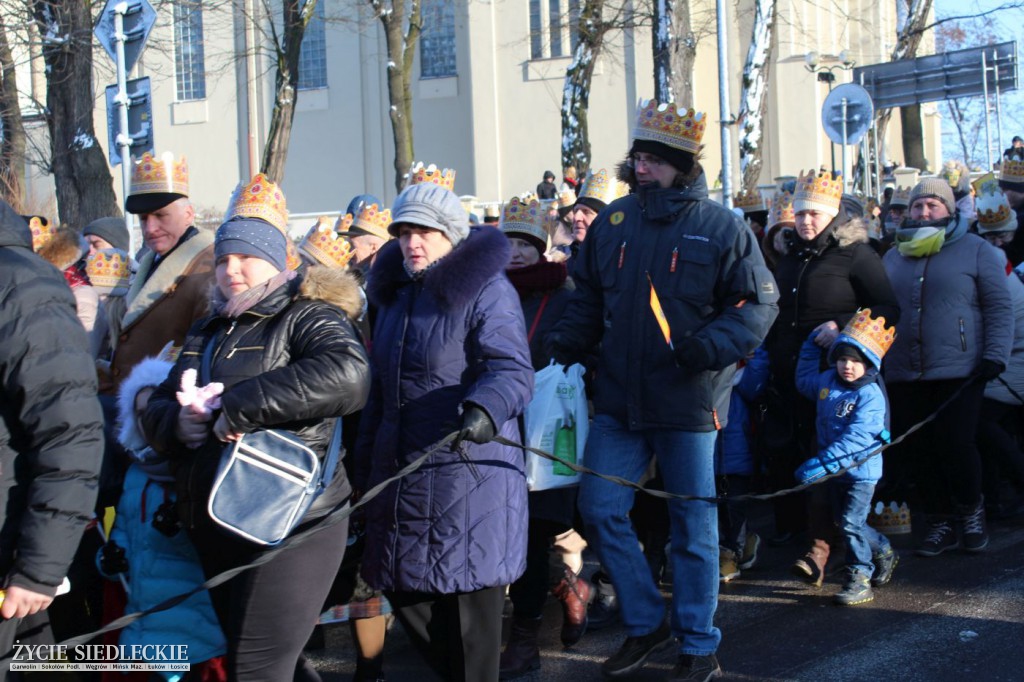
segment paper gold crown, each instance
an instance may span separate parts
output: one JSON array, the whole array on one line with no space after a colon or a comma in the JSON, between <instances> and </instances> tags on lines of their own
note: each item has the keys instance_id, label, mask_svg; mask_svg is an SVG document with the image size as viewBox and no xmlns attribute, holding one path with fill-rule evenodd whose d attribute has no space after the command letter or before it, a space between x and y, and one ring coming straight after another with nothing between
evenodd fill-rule
<instances>
[{"instance_id":1,"label":"paper gold crown","mask_svg":"<svg viewBox=\"0 0 1024 682\"><path fill-rule=\"evenodd\" d=\"M571 189L567 189L560 191L556 199L557 208L570 208L574 206L577 200L576 193Z\"/></svg>"},{"instance_id":2,"label":"paper gold crown","mask_svg":"<svg viewBox=\"0 0 1024 682\"><path fill-rule=\"evenodd\" d=\"M759 191L755 190L743 190L734 196L733 206L742 209L744 213L748 213L762 211L766 211L765 203Z\"/></svg>"},{"instance_id":3,"label":"paper gold crown","mask_svg":"<svg viewBox=\"0 0 1024 682\"><path fill-rule=\"evenodd\" d=\"M134 195L172 193L188 197L189 193L189 172L187 162L184 156L176 160L172 152L164 152L158 160L149 152L145 152L142 157L133 163L129 194Z\"/></svg>"},{"instance_id":4,"label":"paper gold crown","mask_svg":"<svg viewBox=\"0 0 1024 682\"><path fill-rule=\"evenodd\" d=\"M695 154L699 153L706 124L706 114L690 109L678 109L670 104L660 104L654 99L646 101L641 100L638 106L635 128L633 134L634 139L658 142L674 148Z\"/></svg>"},{"instance_id":5,"label":"paper gold crown","mask_svg":"<svg viewBox=\"0 0 1024 682\"><path fill-rule=\"evenodd\" d=\"M56 224L49 221L45 218L40 216L31 216L28 220L29 228L31 232L33 251L37 253L44 247L52 241L56 234L57 230Z\"/></svg>"},{"instance_id":6,"label":"paper gold crown","mask_svg":"<svg viewBox=\"0 0 1024 682\"><path fill-rule=\"evenodd\" d=\"M777 191L773 197L766 228L770 228L776 225L787 223L795 225L795 214L793 206L793 194L787 191Z\"/></svg>"},{"instance_id":7,"label":"paper gold crown","mask_svg":"<svg viewBox=\"0 0 1024 682\"><path fill-rule=\"evenodd\" d=\"M545 230L546 212L539 201L531 197L520 198L514 196L503 208L502 215L499 227L506 235L524 234L534 238L546 244L548 237L547 231Z\"/></svg>"},{"instance_id":8,"label":"paper gold crown","mask_svg":"<svg viewBox=\"0 0 1024 682\"><path fill-rule=\"evenodd\" d=\"M425 183L432 183L440 186L450 191L454 191L454 187L456 171L452 169L439 169L433 163L426 167L422 162L418 162L411 167L409 174L409 186Z\"/></svg>"},{"instance_id":9,"label":"paper gold crown","mask_svg":"<svg viewBox=\"0 0 1024 682\"><path fill-rule=\"evenodd\" d=\"M797 180L794 196L794 205L800 205L802 210L819 210L834 215L840 205L841 198L843 193L843 183L839 174L834 175L828 171L818 171L810 170L805 174L801 173Z\"/></svg>"},{"instance_id":10,"label":"paper gold crown","mask_svg":"<svg viewBox=\"0 0 1024 682\"><path fill-rule=\"evenodd\" d=\"M1007 197L1002 191L997 190L996 192L980 194L975 198L975 205L978 231L980 234L1013 230L1017 228L1016 214L1010 207Z\"/></svg>"},{"instance_id":11,"label":"paper gold crown","mask_svg":"<svg viewBox=\"0 0 1024 682\"><path fill-rule=\"evenodd\" d=\"M392 221L391 209L382 209L376 203L367 205L362 203L358 212L354 217L348 214L343 217L348 219L349 225L343 230L339 229L338 232L346 232L352 228L357 228L388 241L392 236L388 231Z\"/></svg>"},{"instance_id":12,"label":"paper gold crown","mask_svg":"<svg viewBox=\"0 0 1024 682\"><path fill-rule=\"evenodd\" d=\"M586 198L590 198L601 202L607 205L628 193L628 186L614 178L606 169L600 169L596 171L589 171L580 191L577 201Z\"/></svg>"},{"instance_id":13,"label":"paper gold crown","mask_svg":"<svg viewBox=\"0 0 1024 682\"><path fill-rule=\"evenodd\" d=\"M250 182L242 187L233 203L227 212L226 221L236 217L259 218L271 224L287 235L288 231L288 214L285 197L279 186L270 180L264 174L260 173L252 178Z\"/></svg>"},{"instance_id":14,"label":"paper gold crown","mask_svg":"<svg viewBox=\"0 0 1024 682\"><path fill-rule=\"evenodd\" d=\"M869 525L885 535L900 535L912 533L911 515L908 506L905 502L899 505L894 501L887 505L879 500L869 512L867 521Z\"/></svg>"},{"instance_id":15,"label":"paper gold crown","mask_svg":"<svg viewBox=\"0 0 1024 682\"><path fill-rule=\"evenodd\" d=\"M1000 172L1000 180L1006 182L1020 184L1024 184L1024 161L1016 160L1003 160Z\"/></svg>"},{"instance_id":16,"label":"paper gold crown","mask_svg":"<svg viewBox=\"0 0 1024 682\"><path fill-rule=\"evenodd\" d=\"M896 332L894 327L886 326L886 319L882 316L873 319L870 308L864 308L857 311L836 339L833 348L842 343L850 344L864 352L877 369L881 367L881 361L895 340Z\"/></svg>"},{"instance_id":17,"label":"paper gold crown","mask_svg":"<svg viewBox=\"0 0 1024 682\"><path fill-rule=\"evenodd\" d=\"M126 252L116 249L105 249L91 253L86 260L86 272L91 283L95 287L111 289L127 289L130 281L130 271L129 258Z\"/></svg>"},{"instance_id":18,"label":"paper gold crown","mask_svg":"<svg viewBox=\"0 0 1024 682\"><path fill-rule=\"evenodd\" d=\"M905 207L909 206L911 187L895 187L890 202L890 207Z\"/></svg>"},{"instance_id":19,"label":"paper gold crown","mask_svg":"<svg viewBox=\"0 0 1024 682\"><path fill-rule=\"evenodd\" d=\"M322 216L303 238L298 247L300 251L319 263L331 268L344 268L355 255L347 239L338 235L328 216Z\"/></svg>"}]
</instances>

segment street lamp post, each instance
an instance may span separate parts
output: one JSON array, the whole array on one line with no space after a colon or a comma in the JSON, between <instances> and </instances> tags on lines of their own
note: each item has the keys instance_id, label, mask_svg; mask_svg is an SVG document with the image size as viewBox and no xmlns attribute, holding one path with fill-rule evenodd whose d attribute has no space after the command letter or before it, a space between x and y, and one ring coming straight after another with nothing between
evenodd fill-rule
<instances>
[{"instance_id":1,"label":"street lamp post","mask_svg":"<svg viewBox=\"0 0 1024 682\"><path fill-rule=\"evenodd\" d=\"M828 84L829 93L831 93L836 79L835 70L849 71L853 69L856 63L845 50L836 55L820 55L816 52L808 52L805 57L805 68L812 73L817 74L817 80ZM836 163L834 145L830 140L831 161L832 173L836 173ZM834 62L830 64L824 64L823 61Z\"/></svg>"}]
</instances>

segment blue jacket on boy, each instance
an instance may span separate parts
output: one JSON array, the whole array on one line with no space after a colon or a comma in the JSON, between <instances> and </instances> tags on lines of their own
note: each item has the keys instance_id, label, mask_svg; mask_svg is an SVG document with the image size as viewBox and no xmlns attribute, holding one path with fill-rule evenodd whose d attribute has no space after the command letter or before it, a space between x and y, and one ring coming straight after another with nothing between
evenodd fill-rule
<instances>
[{"instance_id":1,"label":"blue jacket on boy","mask_svg":"<svg viewBox=\"0 0 1024 682\"><path fill-rule=\"evenodd\" d=\"M867 361L865 376L852 383L840 379L834 367L836 344L829 354L829 360L833 367L819 373L820 349L813 341L815 333L805 341L801 349L796 372L796 383L799 393L816 402L816 425L819 457L810 459L797 469L796 476L801 483L807 483L844 469L850 469L842 476L849 480L878 481L882 473L882 455L869 456L889 440L888 424L889 418L888 400L877 368Z\"/></svg>"}]
</instances>

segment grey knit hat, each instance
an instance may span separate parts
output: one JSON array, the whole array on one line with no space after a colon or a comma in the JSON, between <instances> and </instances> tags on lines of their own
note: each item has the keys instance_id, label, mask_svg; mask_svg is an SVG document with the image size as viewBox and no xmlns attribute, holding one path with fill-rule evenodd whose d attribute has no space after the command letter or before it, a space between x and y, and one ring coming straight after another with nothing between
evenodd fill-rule
<instances>
[{"instance_id":1,"label":"grey knit hat","mask_svg":"<svg viewBox=\"0 0 1024 682\"><path fill-rule=\"evenodd\" d=\"M913 206L917 199L932 197L940 200L948 210L950 217L956 213L956 202L953 194L953 190L945 179L938 177L924 178L915 186L911 192L909 200L909 207Z\"/></svg>"},{"instance_id":2,"label":"grey knit hat","mask_svg":"<svg viewBox=\"0 0 1024 682\"><path fill-rule=\"evenodd\" d=\"M117 217L105 217L94 220L85 226L83 232L84 236L94 235L108 242L113 248L127 252L129 248L129 233L124 219Z\"/></svg>"},{"instance_id":3,"label":"grey knit hat","mask_svg":"<svg viewBox=\"0 0 1024 682\"><path fill-rule=\"evenodd\" d=\"M399 236L399 227L403 223L439 230L455 246L468 236L470 230L468 216L456 194L434 183L420 183L406 188L396 199L392 208L392 222L388 231L395 236Z\"/></svg>"}]
</instances>

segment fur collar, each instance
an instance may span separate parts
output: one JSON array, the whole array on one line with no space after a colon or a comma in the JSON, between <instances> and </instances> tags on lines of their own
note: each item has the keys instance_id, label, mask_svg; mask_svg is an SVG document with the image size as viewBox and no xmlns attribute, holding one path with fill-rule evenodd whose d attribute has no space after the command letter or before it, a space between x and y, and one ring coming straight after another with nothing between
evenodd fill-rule
<instances>
[{"instance_id":1,"label":"fur collar","mask_svg":"<svg viewBox=\"0 0 1024 682\"><path fill-rule=\"evenodd\" d=\"M423 277L423 286L430 291L442 309L448 312L463 308L471 302L489 279L505 270L511 256L511 247L505 235L493 226L473 227L470 235ZM371 302L377 305L387 305L394 301L399 288L411 282L403 267L403 259L398 240L394 240L381 247L376 261L369 274L367 294Z\"/></svg>"},{"instance_id":2,"label":"fur collar","mask_svg":"<svg viewBox=\"0 0 1024 682\"><path fill-rule=\"evenodd\" d=\"M155 254L151 250L143 257L139 265L139 269L126 297L127 307L121 327L127 328L147 309L158 301L177 284L178 280L189 268L194 260L200 253L213 244L214 234L208 230L199 230L197 234L178 246L166 259L155 273L147 281L145 275L153 266Z\"/></svg>"},{"instance_id":3,"label":"fur collar","mask_svg":"<svg viewBox=\"0 0 1024 682\"><path fill-rule=\"evenodd\" d=\"M39 255L58 269L63 271L84 257L88 250L88 244L78 233L68 227L59 227L51 241L39 249Z\"/></svg>"},{"instance_id":4,"label":"fur collar","mask_svg":"<svg viewBox=\"0 0 1024 682\"><path fill-rule=\"evenodd\" d=\"M364 307L362 294L356 276L344 269L321 266L311 266L306 270L299 286L298 297L304 299L324 301L341 309L353 321L357 320L362 316Z\"/></svg>"},{"instance_id":5,"label":"fur collar","mask_svg":"<svg viewBox=\"0 0 1024 682\"><path fill-rule=\"evenodd\" d=\"M835 227L833 235L836 241L840 247L846 247L858 243L869 243L869 233L867 224L865 220L861 218L854 218Z\"/></svg>"}]
</instances>

